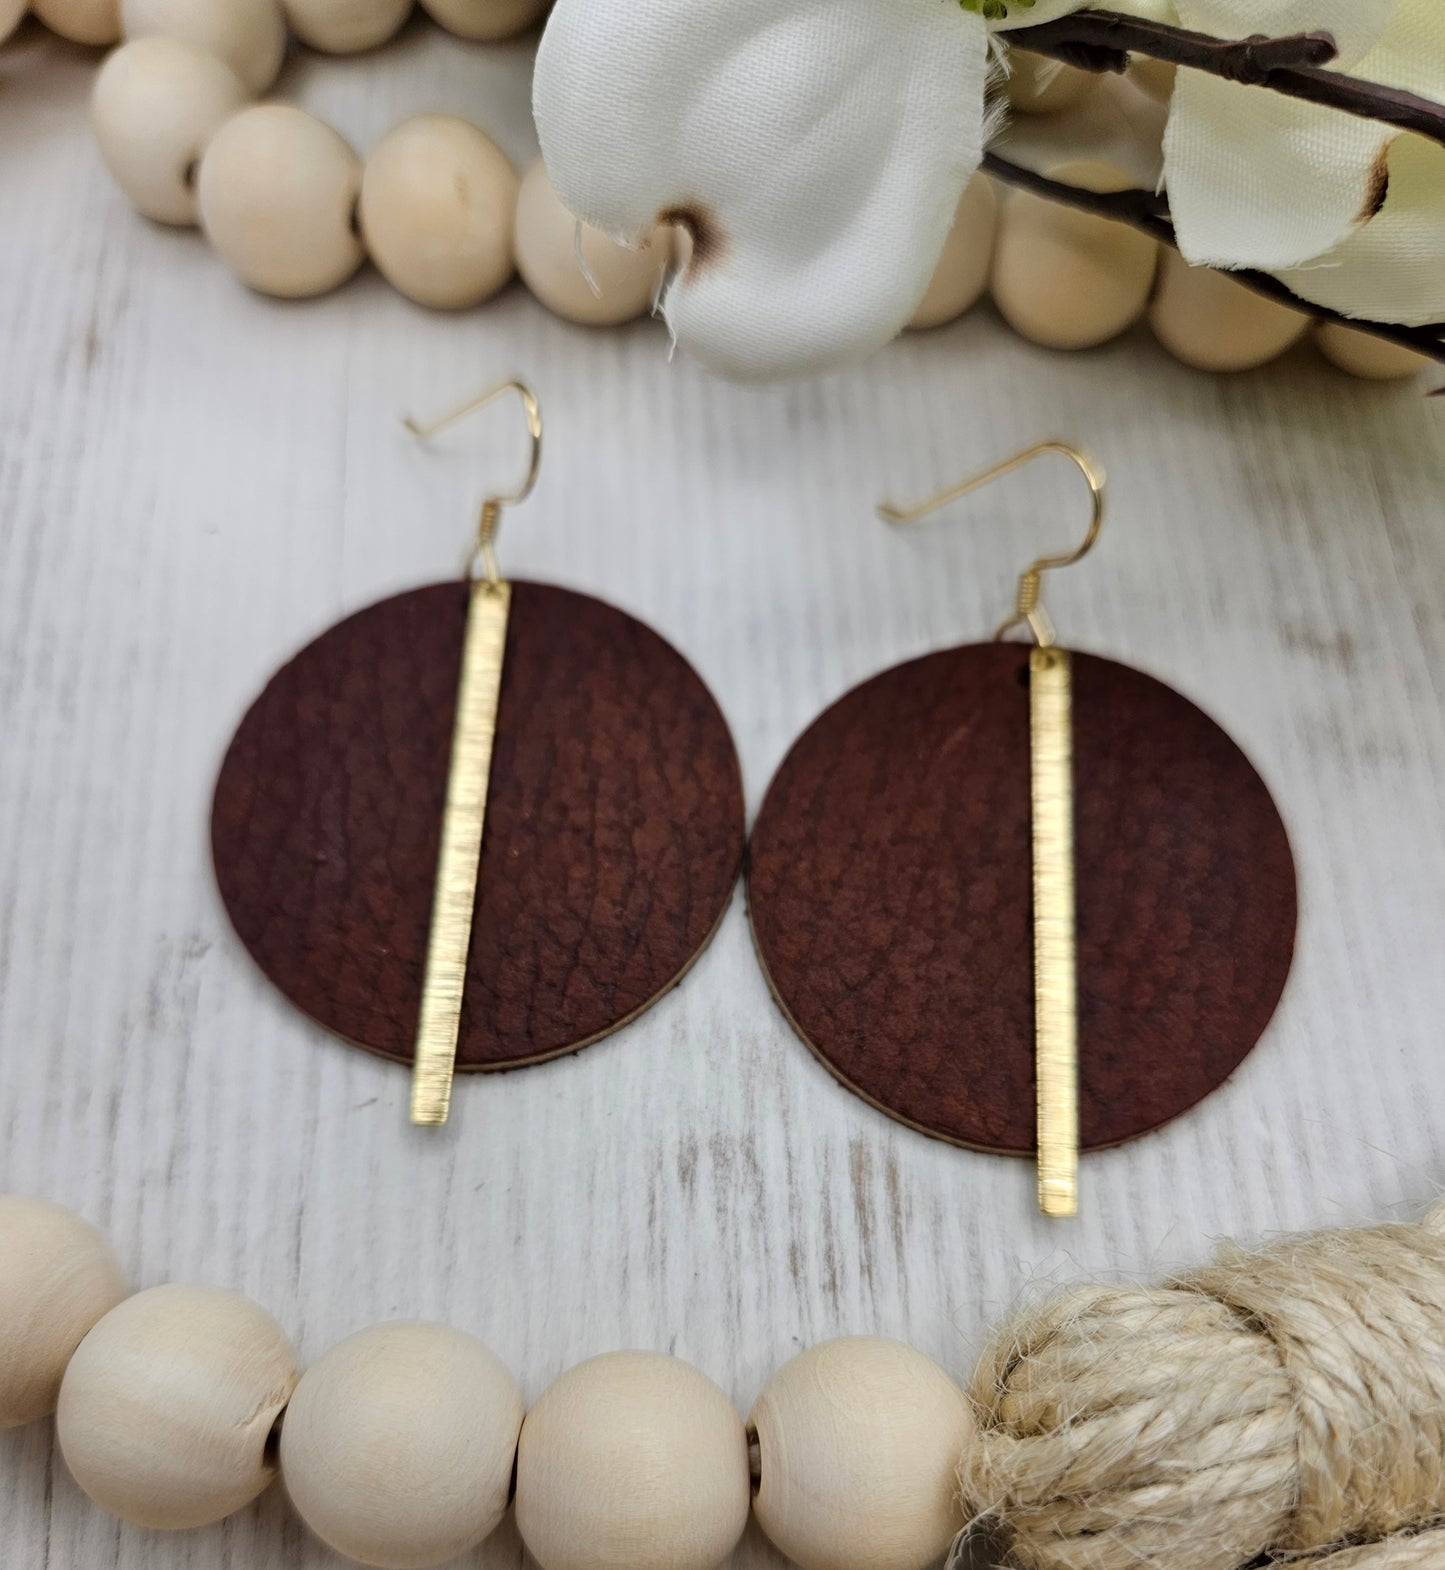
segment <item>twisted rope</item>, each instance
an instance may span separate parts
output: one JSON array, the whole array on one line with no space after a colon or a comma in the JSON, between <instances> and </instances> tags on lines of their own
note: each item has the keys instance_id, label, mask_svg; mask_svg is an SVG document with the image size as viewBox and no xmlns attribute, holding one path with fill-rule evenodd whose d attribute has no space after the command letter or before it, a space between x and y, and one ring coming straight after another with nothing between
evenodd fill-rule
<instances>
[{"instance_id":1,"label":"twisted rope","mask_svg":"<svg viewBox=\"0 0 1445 1570\"><path fill-rule=\"evenodd\" d=\"M1445 1518L1445 1206L1420 1225L1325 1233L1248 1253L1228 1244L1213 1265L1158 1288L1092 1287L1075 1290L1019 1318L993 1341L972 1383L983 1435L960 1465L960 1490L969 1515L1005 1530L1011 1563L1030 1570L1233 1570L1275 1555L1305 1555L1310 1570L1443 1570L1445 1530L1420 1530Z\"/></svg>"}]
</instances>

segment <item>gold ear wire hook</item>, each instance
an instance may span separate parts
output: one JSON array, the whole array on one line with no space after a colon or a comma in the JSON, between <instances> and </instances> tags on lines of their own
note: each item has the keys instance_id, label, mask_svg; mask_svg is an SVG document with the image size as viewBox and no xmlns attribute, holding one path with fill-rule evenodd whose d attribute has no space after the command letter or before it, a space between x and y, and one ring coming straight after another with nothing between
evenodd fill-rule
<instances>
[{"instance_id":1,"label":"gold ear wire hook","mask_svg":"<svg viewBox=\"0 0 1445 1570\"><path fill-rule=\"evenodd\" d=\"M496 586L501 580L494 549L503 508L521 503L530 496L538 478L542 455L543 424L539 402L529 386L520 380L513 379L500 384L448 413L425 425L408 416L403 419L404 426L420 440L426 440L485 407L509 392L515 392L521 400L531 441L529 464L524 480L512 493L486 498L479 513L477 553L489 584Z\"/></svg>"},{"instance_id":2,"label":"gold ear wire hook","mask_svg":"<svg viewBox=\"0 0 1445 1570\"><path fill-rule=\"evenodd\" d=\"M995 639L1001 639L1015 627L1027 624L1039 647L1051 647L1056 641L1055 629L1041 602L1042 573L1075 564L1091 551L1103 526L1105 507L1105 475L1103 469L1081 451L1061 441L1047 439L905 510L887 502L877 508L882 519L898 526L914 523L960 498L1050 453L1067 457L1081 471L1091 490L1092 512L1089 528L1082 542L1070 552L1038 557L1019 577L1014 613L996 630Z\"/></svg>"}]
</instances>

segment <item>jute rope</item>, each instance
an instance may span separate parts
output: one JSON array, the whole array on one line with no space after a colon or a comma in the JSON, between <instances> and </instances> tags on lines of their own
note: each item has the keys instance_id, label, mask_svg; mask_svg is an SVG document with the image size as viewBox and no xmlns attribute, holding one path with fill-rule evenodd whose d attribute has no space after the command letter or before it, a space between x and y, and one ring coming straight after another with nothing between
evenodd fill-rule
<instances>
[{"instance_id":1,"label":"jute rope","mask_svg":"<svg viewBox=\"0 0 1445 1570\"><path fill-rule=\"evenodd\" d=\"M1158 1288L1088 1287L1067 1293L1005 1326L985 1356L971 1386L983 1434L961 1463L959 1478L965 1510L1004 1535L1012 1563L1029 1570L1235 1570L1272 1555L1322 1570L1445 1570L1445 1518L1445 1205L1421 1224L1319 1234L1248 1252L1227 1244L1213 1265Z\"/></svg>"}]
</instances>

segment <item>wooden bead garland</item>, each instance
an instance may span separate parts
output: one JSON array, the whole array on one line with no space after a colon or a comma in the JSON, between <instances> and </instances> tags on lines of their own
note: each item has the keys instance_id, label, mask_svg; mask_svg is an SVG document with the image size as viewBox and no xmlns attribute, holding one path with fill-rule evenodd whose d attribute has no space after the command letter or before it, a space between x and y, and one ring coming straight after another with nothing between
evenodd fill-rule
<instances>
[{"instance_id":1,"label":"wooden bead garland","mask_svg":"<svg viewBox=\"0 0 1445 1570\"><path fill-rule=\"evenodd\" d=\"M974 174L957 208L954 221L930 285L908 325L914 329L924 329L950 322L969 310L986 292L997 231L999 201L992 183L981 171Z\"/></svg>"},{"instance_id":2,"label":"wooden bead garland","mask_svg":"<svg viewBox=\"0 0 1445 1570\"><path fill-rule=\"evenodd\" d=\"M28 0L0 0L0 43L4 42L16 29L24 17L28 8Z\"/></svg>"},{"instance_id":3,"label":"wooden bead garland","mask_svg":"<svg viewBox=\"0 0 1445 1570\"><path fill-rule=\"evenodd\" d=\"M179 39L155 36L142 38L110 56L97 76L91 103L92 123L101 153L113 178L140 212L157 222L190 226L198 220L194 171L204 150L218 129L247 102L247 88L223 60Z\"/></svg>"},{"instance_id":4,"label":"wooden bead garland","mask_svg":"<svg viewBox=\"0 0 1445 1570\"><path fill-rule=\"evenodd\" d=\"M120 34L118 0L31 0L30 7L36 17L54 32L72 42L87 46L106 46L115 42Z\"/></svg>"},{"instance_id":5,"label":"wooden bead garland","mask_svg":"<svg viewBox=\"0 0 1445 1570\"><path fill-rule=\"evenodd\" d=\"M1384 342L1373 335L1335 323L1321 323L1316 331L1316 342L1321 352L1332 364L1358 378L1385 381L1412 377L1430 363L1426 357L1414 351Z\"/></svg>"},{"instance_id":6,"label":"wooden bead garland","mask_svg":"<svg viewBox=\"0 0 1445 1570\"><path fill-rule=\"evenodd\" d=\"M1235 289L1206 269L1189 269L1178 255L1159 246L1123 225L1016 192L1001 204L981 173L970 184L928 290L909 325L916 329L942 326L968 311L990 285L1000 313L1021 335L1045 347L1093 348L1121 334L1146 313L1160 344L1184 363L1206 371L1235 371L1265 365L1310 331L1307 314ZM557 201L539 162L521 184L483 133L447 116L423 116L396 128L375 149L370 223L364 211L348 218L385 277L415 302L440 309L464 309L490 298L511 276L511 253L529 289L557 315L588 326L632 321L652 307L670 267L686 263L686 236L661 229L638 252L585 225L580 230L585 270L577 265L576 225ZM126 39L92 115L103 158L123 190L145 215L170 224L196 223L197 201L183 194L208 142L237 108L230 80L174 53L125 58L136 41L165 36L223 60L251 95L268 90L284 59L288 25L310 46L337 54L375 48L406 21L411 0L32 0L36 15L65 37L96 45ZM254 289L294 298L328 291L350 276L362 262L361 245L343 239L335 219L299 222L291 198L234 169L218 204L214 244ZM1016 50L1006 89L1015 112L1046 117L1075 105L1099 85L1096 75ZM542 20L551 0L420 0L430 17L459 37L481 41L509 38ZM1311 333L1327 361L1354 376L1382 380L1410 378L1429 361L1328 322ZM352 164L315 133L299 134L310 174L337 193L352 191ZM1152 95L1167 99L1175 68L1139 59L1130 73ZM1067 164L1051 173L1086 184L1119 180L1112 171ZM21 19L28 0L0 0L0 43Z\"/></svg>"},{"instance_id":7,"label":"wooden bead garland","mask_svg":"<svg viewBox=\"0 0 1445 1570\"><path fill-rule=\"evenodd\" d=\"M281 1464L299 1508L328 1541L367 1564L409 1570L466 1547L499 1516L515 1447L518 1528L544 1570L707 1570L731 1552L746 1523L750 1479L758 1523L805 1570L922 1570L965 1522L988 1529L1013 1570L1229 1570L1291 1554L1318 1570L1439 1570L1445 1550L1445 1204L1422 1222L1285 1240L1251 1253L1226 1244L1216 1264L1161 1287L1082 1286L1019 1316L996 1333L965 1397L937 1365L901 1344L864 1337L826 1343L785 1364L756 1401L747 1433L721 1390L678 1359L635 1351L595 1358L557 1379L524 1419L512 1378L479 1343L438 1326L386 1324L346 1340L298 1382L289 1343L267 1314L241 1297L209 1288L170 1286L139 1293L105 1314L76 1349L62 1380L57 1427L61 1451L83 1489L112 1512L151 1527L207 1523L243 1506L270 1482L277 1423ZM57 1207L0 1196L0 1393L52 1385L61 1341L35 1329L59 1303L74 1328L120 1281L93 1230ZM99 1297L76 1291L93 1271Z\"/></svg>"},{"instance_id":8,"label":"wooden bead garland","mask_svg":"<svg viewBox=\"0 0 1445 1570\"><path fill-rule=\"evenodd\" d=\"M423 8L435 21L458 36L475 41L489 42L511 37L533 26L541 20L549 8L551 0L421 0Z\"/></svg>"},{"instance_id":9,"label":"wooden bead garland","mask_svg":"<svg viewBox=\"0 0 1445 1570\"><path fill-rule=\"evenodd\" d=\"M805 1351L778 1371L759 1396L748 1422L757 1439L760 1481L754 1507L761 1527L782 1552L805 1570L923 1570L941 1557L964 1523L953 1475L957 1462L975 1435L975 1425L963 1393L937 1365L917 1351L891 1340L855 1337L832 1341Z\"/></svg>"},{"instance_id":10,"label":"wooden bead garland","mask_svg":"<svg viewBox=\"0 0 1445 1570\"><path fill-rule=\"evenodd\" d=\"M278 77L288 46L286 20L277 0L209 0L202 5L193 0L121 0L120 16L123 35L129 41L158 36L179 40L218 58L231 68L253 96L267 91Z\"/></svg>"},{"instance_id":11,"label":"wooden bead garland","mask_svg":"<svg viewBox=\"0 0 1445 1570\"><path fill-rule=\"evenodd\" d=\"M375 48L388 41L401 27L411 12L413 0L284 0L286 15L292 29L304 43L322 52L337 54L357 53Z\"/></svg>"},{"instance_id":12,"label":"wooden bead garland","mask_svg":"<svg viewBox=\"0 0 1445 1570\"><path fill-rule=\"evenodd\" d=\"M1176 251L1164 248L1158 282L1149 311L1149 323L1159 343L1184 364L1212 372L1241 371L1261 366L1278 357L1304 336L1310 324L1308 316L1250 290L1221 271L1190 267Z\"/></svg>"},{"instance_id":13,"label":"wooden bead garland","mask_svg":"<svg viewBox=\"0 0 1445 1570\"><path fill-rule=\"evenodd\" d=\"M1095 347L1120 335L1144 314L1155 277L1159 243L1122 223L1073 209L1027 192L1015 192L1004 205L992 277L993 300L1010 325L1032 341L1051 348L1076 350ZM1103 164L1073 163L1050 172L1057 178L1093 190L1124 189L1133 183L1127 177Z\"/></svg>"},{"instance_id":14,"label":"wooden bead garland","mask_svg":"<svg viewBox=\"0 0 1445 1570\"><path fill-rule=\"evenodd\" d=\"M481 1542L498 1524L506 1511L518 1438L525 1410L520 1391L501 1361L482 1342L445 1326L420 1323L389 1323L361 1331L334 1347L302 1376L288 1406L280 1444L281 1473L291 1501L312 1531L332 1548L362 1564L416 1570L447 1563Z\"/></svg>"},{"instance_id":15,"label":"wooden bead garland","mask_svg":"<svg viewBox=\"0 0 1445 1570\"><path fill-rule=\"evenodd\" d=\"M77 1347L96 1323L125 1297L127 1288L120 1267L102 1236L90 1225L59 1206L38 1199L0 1195L0 1430L22 1425L55 1412L62 1378Z\"/></svg>"},{"instance_id":16,"label":"wooden bead garland","mask_svg":"<svg viewBox=\"0 0 1445 1570\"><path fill-rule=\"evenodd\" d=\"M97 80L91 117L102 156L121 188L144 215L170 224L200 224L214 247L250 288L284 298L311 297L335 288L355 273L367 252L398 292L432 309L461 309L479 304L507 285L519 250L525 279L556 314L591 326L623 323L649 311L673 256L669 229L634 252L590 227L581 231L585 272L576 255L576 226L557 201L539 161L529 175L520 211L518 177L497 146L477 128L452 115L421 115L392 128L363 165L337 132L294 106L245 102L273 82L284 54L287 22L309 45L334 52L350 52L382 44L405 19L412 0L285 0L284 15L278 0L123 0L128 42L108 59ZM430 9L452 30L472 38L502 38L539 20L547 0L435 0Z\"/></svg>"},{"instance_id":17,"label":"wooden bead garland","mask_svg":"<svg viewBox=\"0 0 1445 1570\"><path fill-rule=\"evenodd\" d=\"M742 1422L726 1395L699 1371L675 1358L647 1352L619 1352L594 1358L567 1371L544 1392L524 1421L517 1453L517 1524L527 1548L543 1570L712 1570L733 1551L747 1524L750 1490L748 1445Z\"/></svg>"},{"instance_id":18,"label":"wooden bead garland","mask_svg":"<svg viewBox=\"0 0 1445 1570\"><path fill-rule=\"evenodd\" d=\"M362 165L345 141L325 123L297 108L282 104L251 105L224 123L211 140L200 162L196 193L201 224L212 245L245 283L262 292L284 298L304 298L327 292L349 278L361 264L364 252L352 221L361 188Z\"/></svg>"},{"instance_id":19,"label":"wooden bead garland","mask_svg":"<svg viewBox=\"0 0 1445 1570\"><path fill-rule=\"evenodd\" d=\"M482 303L506 285L514 273L513 216L519 183L510 163L491 140L467 122L454 116L424 115L403 122L384 137L367 160L362 180L359 216L365 246L378 269L398 291L420 304L440 309L459 309Z\"/></svg>"},{"instance_id":20,"label":"wooden bead garland","mask_svg":"<svg viewBox=\"0 0 1445 1570\"><path fill-rule=\"evenodd\" d=\"M276 1471L269 1444L273 1426L286 1407L299 1373L286 1335L264 1310L240 1295L208 1287L167 1284L122 1301L94 1326L72 1357L62 1383L56 1418L58 1442L72 1475L94 1502L133 1524L160 1530L207 1526L245 1506L268 1486Z\"/></svg>"}]
</instances>

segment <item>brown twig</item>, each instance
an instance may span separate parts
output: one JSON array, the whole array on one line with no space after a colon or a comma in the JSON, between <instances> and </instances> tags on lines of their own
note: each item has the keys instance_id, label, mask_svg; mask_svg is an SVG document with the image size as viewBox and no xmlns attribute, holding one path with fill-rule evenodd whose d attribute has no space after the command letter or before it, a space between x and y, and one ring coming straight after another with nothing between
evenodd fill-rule
<instances>
[{"instance_id":1,"label":"brown twig","mask_svg":"<svg viewBox=\"0 0 1445 1570\"><path fill-rule=\"evenodd\" d=\"M1318 31L1281 38L1253 37L1243 40L1226 40L1164 24L1096 10L1079 12L1005 35L1016 46L1093 72L1123 72L1132 53L1198 70L1235 82L1266 87L1281 94L1387 124L1445 144L1445 106L1420 96L1325 68L1338 54L1331 35Z\"/></svg>"},{"instance_id":2,"label":"brown twig","mask_svg":"<svg viewBox=\"0 0 1445 1570\"><path fill-rule=\"evenodd\" d=\"M984 168L988 173L1009 184L1059 202L1102 216L1123 222L1173 247L1177 242L1165 197L1139 188L1113 192L1095 192L1044 176L991 152L984 155ZM1330 322L1371 334L1383 340L1418 352L1445 366L1445 323L1419 328L1354 319L1299 298L1281 281L1261 271L1232 271L1229 276L1258 293L1301 311L1319 321Z\"/></svg>"}]
</instances>

